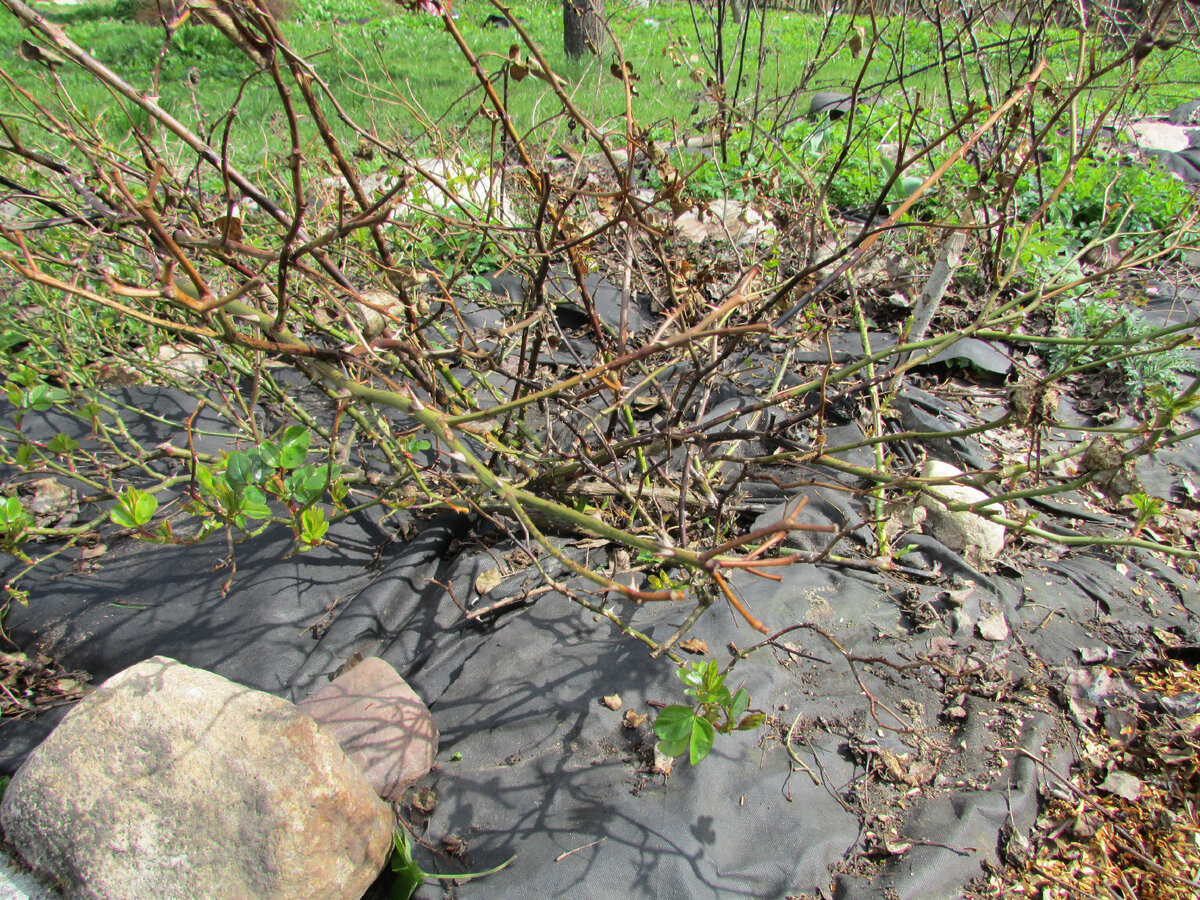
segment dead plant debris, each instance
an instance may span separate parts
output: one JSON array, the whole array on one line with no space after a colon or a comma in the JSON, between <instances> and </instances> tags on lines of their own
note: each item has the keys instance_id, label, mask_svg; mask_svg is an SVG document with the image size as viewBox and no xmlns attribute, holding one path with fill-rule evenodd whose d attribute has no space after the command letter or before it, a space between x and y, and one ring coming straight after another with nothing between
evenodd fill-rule
<instances>
[{"instance_id":1,"label":"dead plant debris","mask_svg":"<svg viewBox=\"0 0 1200 900\"><path fill-rule=\"evenodd\" d=\"M0 719L31 718L51 708L80 699L87 690L88 677L85 673L69 671L61 667L50 657L40 653L29 654L22 652L0 652Z\"/></svg>"},{"instance_id":2,"label":"dead plant debris","mask_svg":"<svg viewBox=\"0 0 1200 900\"><path fill-rule=\"evenodd\" d=\"M1029 897L1045 900L1092 898L1119 900L1195 900L1200 890L1200 714L1174 715L1169 710L1183 706L1190 712L1192 704L1172 703L1172 699L1200 694L1200 671L1170 659L1160 667L1122 673L1147 696L1159 698L1157 710L1141 703L1131 723L1114 734L1098 724L1085 736L1079 765L1068 780L1051 778L1051 796L1037 822L1031 842L1009 840L1006 850L1006 866L973 885L969 897Z\"/></svg>"}]
</instances>

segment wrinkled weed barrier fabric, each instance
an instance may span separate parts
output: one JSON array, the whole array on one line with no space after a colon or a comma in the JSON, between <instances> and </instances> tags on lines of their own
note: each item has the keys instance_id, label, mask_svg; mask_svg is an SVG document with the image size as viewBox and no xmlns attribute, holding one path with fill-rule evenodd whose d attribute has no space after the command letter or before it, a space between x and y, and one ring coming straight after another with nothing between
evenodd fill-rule
<instances>
[{"instance_id":1,"label":"wrinkled weed barrier fabric","mask_svg":"<svg viewBox=\"0 0 1200 900\"><path fill-rule=\"evenodd\" d=\"M1195 579L1144 553L1070 552L1012 539L995 572L981 572L926 534L901 535L900 576L822 563L779 568L780 582L736 573L732 585L758 617L785 636L738 664L730 677L769 718L761 730L720 738L699 767L677 759L668 777L656 770L651 726L656 706L684 700L672 666L543 584L535 570L519 566L511 545L461 514L385 520L364 512L332 527L329 546L286 557L292 535L277 528L237 545L232 573L224 539L182 548L118 540L97 560L66 552L33 575L29 606L13 606L4 627L18 646L39 648L98 680L158 653L296 701L311 693L357 656L378 656L395 666L430 706L442 735L438 764L403 813L432 847L450 838L460 853L422 858L427 871L459 872L488 868L516 854L516 862L498 874L454 888L460 897L778 897L789 896L948 898L1003 859L1009 834L1027 833L1055 776L1069 768L1075 723L1119 706L1149 702L1112 673L1135 663L1157 634L1170 633L1181 646L1200 645ZM862 486L832 471L796 466L793 474L825 484L786 491L759 486L751 501L765 523L807 495L804 521L851 529L839 553L864 546L865 500L830 486ZM720 665L761 638L720 602L692 630ZM902 428L958 428L965 410L922 390L904 390ZM1198 469L1197 450L1185 444L1143 464L1148 488L1168 496ZM629 624L661 642L692 609L684 604L634 604L610 600ZM10 772L62 715L0 724L1 768ZM1069 495L1037 508L1044 526L1105 527L1116 522ZM127 388L129 405L177 419L192 414L196 401L166 388ZM921 451L957 464L988 465L992 451L971 439L931 441ZM608 550L594 542L562 538L563 551L593 566L608 565ZM52 435L69 427L50 414L27 417L24 428ZM475 580L505 559L506 577L482 599ZM716 400L733 410L755 391L750 381ZM820 549L826 536L798 533L787 541L793 548ZM131 422L152 447L156 420L133 416ZM966 347L994 370L1001 347ZM862 434L849 417L828 443ZM475 619L466 613L512 600ZM1071 438L1051 430L1048 447ZM619 694L619 710L602 701Z\"/></svg>"}]
</instances>

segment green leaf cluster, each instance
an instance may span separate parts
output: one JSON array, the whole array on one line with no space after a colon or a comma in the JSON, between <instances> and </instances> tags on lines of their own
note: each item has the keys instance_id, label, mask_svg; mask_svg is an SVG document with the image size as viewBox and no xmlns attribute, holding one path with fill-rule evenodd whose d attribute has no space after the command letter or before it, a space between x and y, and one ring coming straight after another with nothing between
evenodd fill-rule
<instances>
[{"instance_id":1,"label":"green leaf cluster","mask_svg":"<svg viewBox=\"0 0 1200 900\"><path fill-rule=\"evenodd\" d=\"M1098 298L1077 299L1069 298L1057 305L1068 337L1112 341L1121 343L1080 347L1076 345L1052 345L1047 352L1047 361L1054 370L1070 366L1093 365L1119 376L1130 396L1139 397L1156 385L1170 390L1179 388L1184 372L1194 372L1197 366L1182 349L1163 349L1158 352L1130 354L1130 350L1145 351L1155 347L1156 328L1138 312Z\"/></svg>"},{"instance_id":2,"label":"green leaf cluster","mask_svg":"<svg viewBox=\"0 0 1200 900\"><path fill-rule=\"evenodd\" d=\"M1139 532L1163 511L1165 505L1163 499L1136 492L1129 497L1135 508L1137 513L1134 529L1135 533Z\"/></svg>"},{"instance_id":3,"label":"green leaf cluster","mask_svg":"<svg viewBox=\"0 0 1200 900\"><path fill-rule=\"evenodd\" d=\"M1031 173L1025 177L1026 190L1018 197L1018 211L1026 216L1040 205L1046 192L1065 178L1069 179L1066 188L1046 211L1046 223L1069 228L1080 245L1110 235L1116 230L1134 235L1171 227L1184 217L1194 201L1188 186L1165 170L1157 160L1146 160L1137 165L1130 165L1117 156L1107 157L1100 153L1073 161L1064 148L1058 148L1053 159L1038 173Z\"/></svg>"},{"instance_id":4,"label":"green leaf cluster","mask_svg":"<svg viewBox=\"0 0 1200 900\"><path fill-rule=\"evenodd\" d=\"M683 691L694 700L693 706L673 705L664 708L657 717L654 726L661 752L673 757L688 753L690 764L695 765L708 756L718 733L751 730L761 725L765 718L762 711L749 711L750 695L744 687L732 693L725 684L726 675L720 672L715 661L692 663L675 671L685 686Z\"/></svg>"},{"instance_id":5,"label":"green leaf cluster","mask_svg":"<svg viewBox=\"0 0 1200 900\"><path fill-rule=\"evenodd\" d=\"M12 552L23 542L25 530L32 524L32 518L17 497L0 498L0 548Z\"/></svg>"},{"instance_id":6,"label":"green leaf cluster","mask_svg":"<svg viewBox=\"0 0 1200 900\"><path fill-rule=\"evenodd\" d=\"M14 419L18 428L25 412L45 412L70 400L71 396L67 390L49 385L43 382L40 375L30 367L22 366L13 373L5 384L5 392L9 401L16 409Z\"/></svg>"},{"instance_id":7,"label":"green leaf cluster","mask_svg":"<svg viewBox=\"0 0 1200 900\"><path fill-rule=\"evenodd\" d=\"M110 513L111 521L120 527L133 529L142 527L149 523L157 509L158 503L156 497L129 485L118 497L116 505Z\"/></svg>"},{"instance_id":8,"label":"green leaf cluster","mask_svg":"<svg viewBox=\"0 0 1200 900\"><path fill-rule=\"evenodd\" d=\"M319 464L305 463L313 435L305 425L295 425L286 429L277 440L267 440L253 450L232 452L225 460L223 469L197 465L196 476L204 502L193 509L200 513L214 513L224 522L245 530L254 522L266 522L272 518L272 499L283 503L289 511L302 549L309 549L320 544L329 527L325 512L315 506L327 493L334 503L340 503L348 491L337 464Z\"/></svg>"}]
</instances>

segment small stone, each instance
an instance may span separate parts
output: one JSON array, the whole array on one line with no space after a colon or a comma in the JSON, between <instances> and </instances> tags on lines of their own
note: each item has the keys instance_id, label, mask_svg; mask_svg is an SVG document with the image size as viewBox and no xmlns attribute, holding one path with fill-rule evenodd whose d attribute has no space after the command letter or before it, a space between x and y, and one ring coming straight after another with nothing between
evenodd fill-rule
<instances>
[{"instance_id":1,"label":"small stone","mask_svg":"<svg viewBox=\"0 0 1200 900\"><path fill-rule=\"evenodd\" d=\"M388 662L370 656L300 703L299 707L335 737L348 757L356 763L379 796L386 800L399 801L406 787L430 771L436 757L439 735L430 712L422 700Z\"/></svg>"},{"instance_id":2,"label":"small stone","mask_svg":"<svg viewBox=\"0 0 1200 900\"><path fill-rule=\"evenodd\" d=\"M950 549L962 552L970 564L977 566L990 565L1003 551L1006 534L1005 526L974 513L948 510L946 504L976 504L989 498L987 494L973 487L953 484L940 484L927 487L923 490L921 502L928 514L924 527L926 531ZM965 473L950 464L938 461L930 461L922 468L922 477L933 479L952 478ZM998 513L1004 513L1000 505L988 507Z\"/></svg>"},{"instance_id":3,"label":"small stone","mask_svg":"<svg viewBox=\"0 0 1200 900\"><path fill-rule=\"evenodd\" d=\"M675 228L680 236L694 243L701 243L707 240L745 245L775 236L776 229L765 217L754 208L733 200L716 200L703 205L697 210L689 210L682 213L675 220Z\"/></svg>"},{"instance_id":4,"label":"small stone","mask_svg":"<svg viewBox=\"0 0 1200 900\"><path fill-rule=\"evenodd\" d=\"M1006 640L1009 636L1009 627L1003 612L998 612L979 621L978 626L979 636L985 640L997 642Z\"/></svg>"},{"instance_id":5,"label":"small stone","mask_svg":"<svg viewBox=\"0 0 1200 900\"><path fill-rule=\"evenodd\" d=\"M168 373L186 382L198 381L204 377L207 369L207 360L205 356L186 344L173 345L165 344L159 348L155 361Z\"/></svg>"},{"instance_id":6,"label":"small stone","mask_svg":"<svg viewBox=\"0 0 1200 900\"><path fill-rule=\"evenodd\" d=\"M1067 698L1067 708L1074 722L1081 727L1090 727L1096 719L1098 711L1095 703L1085 697L1076 697L1072 696Z\"/></svg>"},{"instance_id":7,"label":"small stone","mask_svg":"<svg viewBox=\"0 0 1200 900\"><path fill-rule=\"evenodd\" d=\"M1159 703L1166 712L1178 718L1190 718L1200 712L1200 693L1188 691L1169 696L1160 696Z\"/></svg>"},{"instance_id":8,"label":"small stone","mask_svg":"<svg viewBox=\"0 0 1200 900\"><path fill-rule=\"evenodd\" d=\"M1125 126L1126 136L1140 148L1162 151L1177 152L1189 149L1190 145L1187 127L1161 122L1134 122Z\"/></svg>"},{"instance_id":9,"label":"small stone","mask_svg":"<svg viewBox=\"0 0 1200 900\"><path fill-rule=\"evenodd\" d=\"M670 775L673 767L674 759L661 752L656 743L653 751L654 757L651 773L661 775L665 777Z\"/></svg>"},{"instance_id":10,"label":"small stone","mask_svg":"<svg viewBox=\"0 0 1200 900\"><path fill-rule=\"evenodd\" d=\"M1118 499L1136 492L1139 488L1130 463L1125 461L1126 449L1119 437L1112 435L1101 435L1092 439L1078 465L1078 475L1090 475L1089 483L1107 498Z\"/></svg>"},{"instance_id":11,"label":"small stone","mask_svg":"<svg viewBox=\"0 0 1200 900\"><path fill-rule=\"evenodd\" d=\"M940 635L934 635L927 643L927 650L929 655L933 657L945 656L949 656L958 645L956 641L949 637Z\"/></svg>"},{"instance_id":12,"label":"small stone","mask_svg":"<svg viewBox=\"0 0 1200 900\"><path fill-rule=\"evenodd\" d=\"M1080 647L1078 651L1082 662L1087 665L1095 665L1106 661L1110 658L1111 652L1107 646L1101 646L1097 647Z\"/></svg>"},{"instance_id":13,"label":"small stone","mask_svg":"<svg viewBox=\"0 0 1200 900\"><path fill-rule=\"evenodd\" d=\"M969 634L974 626L974 619L964 610L958 609L951 612L951 629L953 634Z\"/></svg>"},{"instance_id":14,"label":"small stone","mask_svg":"<svg viewBox=\"0 0 1200 900\"><path fill-rule=\"evenodd\" d=\"M962 607L974 592L975 588L975 584L968 584L957 588L944 590L941 595L947 605L954 607Z\"/></svg>"},{"instance_id":15,"label":"small stone","mask_svg":"<svg viewBox=\"0 0 1200 900\"><path fill-rule=\"evenodd\" d=\"M616 711L620 709L622 705L622 699L618 694L604 696L602 699L602 704L611 710Z\"/></svg>"},{"instance_id":16,"label":"small stone","mask_svg":"<svg viewBox=\"0 0 1200 900\"><path fill-rule=\"evenodd\" d=\"M74 491L54 478L48 477L22 483L20 493L29 498L25 507L34 517L36 523L42 527L68 524L75 519L78 506Z\"/></svg>"},{"instance_id":17,"label":"small stone","mask_svg":"<svg viewBox=\"0 0 1200 900\"><path fill-rule=\"evenodd\" d=\"M1103 711L1103 723L1106 735L1112 740L1123 746L1128 746L1137 734L1138 717L1135 710L1118 707L1112 707Z\"/></svg>"},{"instance_id":18,"label":"small stone","mask_svg":"<svg viewBox=\"0 0 1200 900\"><path fill-rule=\"evenodd\" d=\"M364 337L371 338L381 335L389 324L390 318L402 314L403 308L400 299L396 295L383 291L370 291L361 295L362 301L355 304Z\"/></svg>"}]
</instances>

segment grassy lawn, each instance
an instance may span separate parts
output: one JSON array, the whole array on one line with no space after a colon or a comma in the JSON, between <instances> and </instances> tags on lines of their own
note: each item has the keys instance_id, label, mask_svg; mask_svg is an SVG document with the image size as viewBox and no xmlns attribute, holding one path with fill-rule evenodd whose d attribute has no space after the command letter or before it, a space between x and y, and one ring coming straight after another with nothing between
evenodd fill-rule
<instances>
[{"instance_id":1,"label":"grassy lawn","mask_svg":"<svg viewBox=\"0 0 1200 900\"><path fill-rule=\"evenodd\" d=\"M608 18L619 49L637 79L632 108L638 129L668 146L682 137L711 134L724 116L727 140L722 150L670 150L673 168L685 176L681 195L687 203L726 197L768 206L820 195L840 209L869 210L890 180L892 161L879 146L904 142L911 150L944 134L954 120L982 121L981 111L1000 104L1021 83L1039 56L1048 60L1030 117L999 138L1016 146L1069 95L1080 72L1087 82L1075 109L1082 129L1114 101L1121 112L1161 112L1189 96L1200 75L1197 50L1185 45L1152 55L1132 86L1127 64L1090 79L1122 50L1116 40L1026 24L959 25L897 18L829 17L770 9L744 29L726 22L724 61L717 63L712 8L673 1L643 9L613 0ZM375 0L324 0L305 4L281 28L292 49L311 64L349 120L404 156L458 156L475 163L498 158L500 128L470 66L441 19ZM183 24L167 43L162 26L135 23L130 0L90 0L77 5L47 5L42 11L83 47L228 156L239 170L286 195L289 127L271 78L210 25ZM1018 255L1022 268L1038 271L1114 226L1125 208L1134 231L1157 230L1177 221L1190 206L1190 191L1154 166L1130 167L1111 154L1087 161L1082 179L1071 164L1065 115L1057 120L1035 165L1021 175L1014 201L1022 216L1035 211L1067 170L1075 174ZM15 17L0 12L0 67L62 120L71 124L110 157L141 165L131 133L140 131L178 174L191 169L186 148L149 123L146 115L70 64L51 71L17 51L24 36ZM485 18L496 9L482 0L459 0L456 26L535 156L591 148L544 79L517 76L514 61L529 62L531 52L513 29L485 27ZM548 0L514 10L533 43L566 82L575 108L620 147L626 133L624 84L614 73L616 51L578 63L563 57L561 4ZM972 195L1001 199L1004 169L1017 159L985 153L959 161L913 213L919 220L960 219ZM66 158L73 152L20 90L6 84L0 98L5 123L47 156ZM479 230L468 224L456 230L443 222L435 228L418 221L399 249L420 259L456 258ZM880 103L861 105L852 123L808 119L808 97L816 90L850 91L856 84L862 97L880 96ZM327 96L321 100L333 134L361 161L361 173L397 166L340 120ZM299 116L306 187L336 173L303 109ZM936 147L891 187L888 200L899 201L935 169L968 133L963 130ZM222 189L214 169L198 168L206 190ZM662 188L662 170L651 166L639 174L654 188ZM493 267L497 254L484 253L478 266Z\"/></svg>"},{"instance_id":2,"label":"grassy lawn","mask_svg":"<svg viewBox=\"0 0 1200 900\"><path fill-rule=\"evenodd\" d=\"M846 44L856 27L870 29L871 22L769 10L761 34L757 20L748 28L743 52L738 50L738 25L726 24L725 95L741 117L756 116L760 124L775 128L805 112L804 94L820 89L849 89L860 76L863 91L919 99L926 115L938 121L953 107L984 98L984 71L995 102L1018 80L1028 58L1025 26L976 27L974 35L941 34L932 23L881 19L874 51L854 53ZM491 125L479 112L483 92L439 19L373 0L326 0L302 5L298 16L281 27L296 51L314 65L351 118L387 141L406 141L433 152L444 141L460 145L464 127L475 142L489 136ZM129 0L45 7L47 17L63 26L71 37L134 85L159 96L166 110L205 134L224 129L228 109L237 108L229 142L235 163L247 169L272 166L274 156L286 148L286 129L268 79L209 26L187 24L179 28L165 53L162 28L132 22ZM657 4L648 10L610 3L610 27L638 79L634 111L639 126L664 136L708 131L716 108L714 30L709 11L680 3ZM456 26L504 95L518 128L544 147L573 141L546 84L536 78L503 79L510 47L520 39L512 30L484 27L491 6L479 0L462 0ZM525 3L515 10L552 67L570 81L576 106L601 126L623 134L625 101L622 83L610 73L613 53L585 63L568 63L562 49L559 3ZM104 89L68 66L57 73L82 118L97 122L106 137L118 143L130 133L127 113ZM1198 71L1193 54L1154 64L1144 80L1154 91L1136 102L1158 109L1185 96ZM0 62L21 84L50 80L46 70L16 53L22 35L15 18L0 16ZM1047 83L1064 87L1074 66L1078 43L1072 33L1047 31L1039 47L1051 61ZM1085 107L1105 101L1102 89L1085 98ZM338 125L338 136L352 141L350 128ZM938 39L946 47L942 64Z\"/></svg>"},{"instance_id":3,"label":"grassy lawn","mask_svg":"<svg viewBox=\"0 0 1200 900\"><path fill-rule=\"evenodd\" d=\"M958 118L979 122L981 110L998 105L1019 86L1038 57L1048 60L1029 122L1012 126L1029 132L1070 94L1081 73L1087 84L1076 102L1077 125L1085 128L1112 102L1120 112L1161 112L1188 96L1200 74L1195 47L1154 53L1132 85L1127 64L1090 78L1122 50L1117 40L1035 25L938 23L899 18L829 17L770 9L742 27L725 22L723 59L718 59L713 7L669 1L644 9L613 0L608 17L618 49L636 77L632 111L638 130L670 145L689 135L711 135L720 120L728 126L722 151L672 151L674 168L686 176L685 196L693 201L723 197L777 201L810 194L828 178L827 199L840 208L869 208L887 183L892 164L878 147L903 141L910 149L936 139ZM475 162L497 158L500 128L468 61L441 19L377 0L323 0L304 4L281 28L292 49L311 64L348 120L405 156L459 156ZM235 48L211 25L185 23L167 40L162 26L134 22L132 0L88 0L77 5L48 5L43 12L87 50L228 156L239 170L271 182L288 169L289 126L269 73ZM150 126L146 115L70 64L49 70L18 51L24 36L16 18L0 12L0 66L65 122L73 122L118 158L137 158L131 131L145 134L168 164L186 170L188 151ZM533 54L512 28L487 28L485 18L496 9L482 0L460 0L455 26L535 155L589 148L544 78L518 76ZM1063 193L1049 218L1052 234L1035 253L1053 255L1080 242L1080 221L1105 220L1112 200L1137 203L1136 225L1160 229L1188 205L1187 192L1167 175L1110 160ZM536 49L565 80L574 107L620 148L626 141L626 99L615 48L582 62L563 56L561 3L548 0L524 4L514 10ZM961 159L917 213L922 216L956 218L968 193L993 184L991 169L1009 162ZM54 128L43 129L44 113L7 84L0 99L5 121L50 157L69 152ZM1052 148L1023 179L1017 204L1023 213L1035 209L1068 166L1065 116L1053 128ZM863 97L879 96L881 102L861 105L852 124L807 119L808 98L816 90L849 91L856 86ZM368 172L392 165L321 97L332 131ZM308 181L334 173L305 110L298 119ZM898 201L960 143L963 132L939 146L893 187ZM209 188L220 186L212 169L200 168ZM650 185L661 188L660 171L646 171Z\"/></svg>"}]
</instances>

